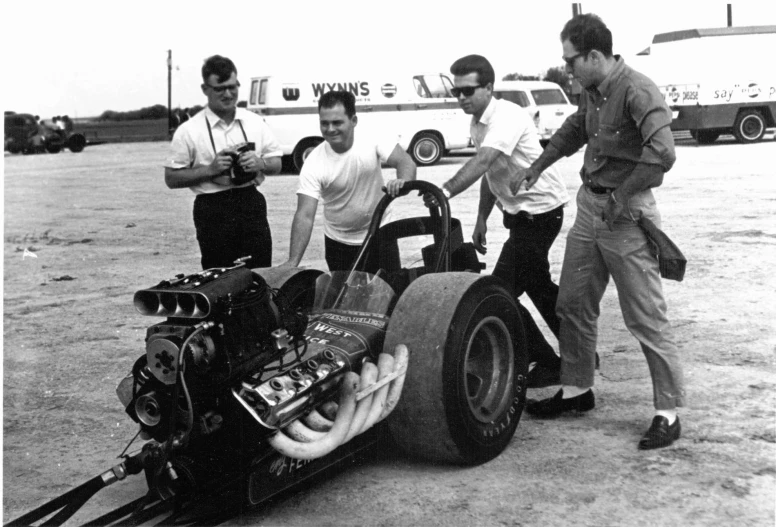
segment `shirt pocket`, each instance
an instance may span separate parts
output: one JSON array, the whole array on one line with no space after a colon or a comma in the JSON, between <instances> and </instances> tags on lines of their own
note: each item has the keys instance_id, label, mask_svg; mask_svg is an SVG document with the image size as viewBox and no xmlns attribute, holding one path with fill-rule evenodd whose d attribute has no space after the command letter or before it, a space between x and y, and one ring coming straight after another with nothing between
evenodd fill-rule
<instances>
[{"instance_id":1,"label":"shirt pocket","mask_svg":"<svg viewBox=\"0 0 776 527\"><path fill-rule=\"evenodd\" d=\"M599 128L599 147L602 155L609 157L624 158L629 159L640 154L642 147L642 143L640 135L635 128L627 126L620 126L601 124Z\"/></svg>"}]
</instances>

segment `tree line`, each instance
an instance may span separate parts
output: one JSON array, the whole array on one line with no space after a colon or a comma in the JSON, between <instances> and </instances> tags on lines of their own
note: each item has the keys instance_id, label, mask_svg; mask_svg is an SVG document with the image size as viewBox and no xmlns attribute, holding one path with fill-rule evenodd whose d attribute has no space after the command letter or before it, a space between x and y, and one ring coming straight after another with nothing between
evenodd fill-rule
<instances>
[{"instance_id":1,"label":"tree line","mask_svg":"<svg viewBox=\"0 0 776 527\"><path fill-rule=\"evenodd\" d=\"M168 117L168 110L167 106L159 104L135 110L119 112L120 111L106 110L98 117L98 121L119 121L142 120L151 120L164 119ZM172 110L174 120L178 114L185 114L187 118L195 114L204 107L200 105L187 108L176 108Z\"/></svg>"}]
</instances>

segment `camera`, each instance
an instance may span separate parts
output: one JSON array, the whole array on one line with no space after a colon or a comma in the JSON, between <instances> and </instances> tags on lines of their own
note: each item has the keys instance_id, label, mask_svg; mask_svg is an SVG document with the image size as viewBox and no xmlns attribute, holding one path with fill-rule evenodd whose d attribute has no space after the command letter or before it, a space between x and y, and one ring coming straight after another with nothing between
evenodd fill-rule
<instances>
[{"instance_id":1,"label":"camera","mask_svg":"<svg viewBox=\"0 0 776 527\"><path fill-rule=\"evenodd\" d=\"M236 145L228 154L232 160L232 168L229 174L232 184L238 185L246 183L254 179L258 175L255 173L250 173L245 171L239 163L239 158L242 153L255 150L255 142L247 142Z\"/></svg>"}]
</instances>

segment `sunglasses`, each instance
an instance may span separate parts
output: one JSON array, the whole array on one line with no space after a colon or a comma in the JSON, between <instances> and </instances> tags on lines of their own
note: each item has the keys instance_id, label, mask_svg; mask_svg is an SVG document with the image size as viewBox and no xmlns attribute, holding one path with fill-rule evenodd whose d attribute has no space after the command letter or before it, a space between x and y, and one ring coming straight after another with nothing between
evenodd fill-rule
<instances>
[{"instance_id":1,"label":"sunglasses","mask_svg":"<svg viewBox=\"0 0 776 527\"><path fill-rule=\"evenodd\" d=\"M585 55L585 53L577 53L577 54L573 56L568 58L564 57L562 57L567 66L573 68L574 66L575 60L579 57Z\"/></svg>"},{"instance_id":2,"label":"sunglasses","mask_svg":"<svg viewBox=\"0 0 776 527\"><path fill-rule=\"evenodd\" d=\"M462 93L466 97L472 96L478 88L483 87L480 85L475 86L455 87L451 89L452 96L458 98Z\"/></svg>"},{"instance_id":3,"label":"sunglasses","mask_svg":"<svg viewBox=\"0 0 776 527\"><path fill-rule=\"evenodd\" d=\"M207 84L204 85L211 89L215 92L221 94L228 90L232 92L236 92L240 87L240 83L238 81L236 84L219 86L214 86Z\"/></svg>"}]
</instances>

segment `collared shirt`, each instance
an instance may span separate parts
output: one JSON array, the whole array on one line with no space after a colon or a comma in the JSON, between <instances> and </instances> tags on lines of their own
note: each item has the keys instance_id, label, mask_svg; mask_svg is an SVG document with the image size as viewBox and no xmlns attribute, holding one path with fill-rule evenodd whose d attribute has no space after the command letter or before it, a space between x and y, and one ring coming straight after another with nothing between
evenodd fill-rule
<instances>
[{"instance_id":1,"label":"collared shirt","mask_svg":"<svg viewBox=\"0 0 776 527\"><path fill-rule=\"evenodd\" d=\"M492 98L478 122L473 116L470 129L472 139L477 149L485 147L493 148L503 153L490 167L486 175L491 191L496 197L500 208L511 214L516 214L522 210L530 214L539 214L551 211L569 201L569 197L564 183L555 167L548 168L529 191L522 184L517 194L513 195L509 187L517 168L527 168L540 156L543 150L540 144L538 132L530 116L524 109L509 101Z\"/></svg>"},{"instance_id":2,"label":"collared shirt","mask_svg":"<svg viewBox=\"0 0 776 527\"><path fill-rule=\"evenodd\" d=\"M237 108L234 120L229 124L215 114L210 108L206 107L176 129L171 145L170 154L164 166L172 169L189 168L208 165L216 158L216 153L228 147L237 145L246 141L255 143L256 152L263 158L282 156L282 152L277 141L267 125L261 117L243 108ZM209 181L190 187L195 194L212 193L255 184L251 182L240 185L222 185ZM212 133L213 143L211 143L208 123Z\"/></svg>"},{"instance_id":3,"label":"collared shirt","mask_svg":"<svg viewBox=\"0 0 776 527\"><path fill-rule=\"evenodd\" d=\"M570 156L587 143L584 159L583 183L589 185L617 188L639 163L659 165L667 172L673 166L675 159L674 142L670 127L672 115L659 90L652 80L626 65L622 58L615 56L616 64L599 86L587 89L583 92L577 112L569 117L550 141L563 155Z\"/></svg>"}]
</instances>

